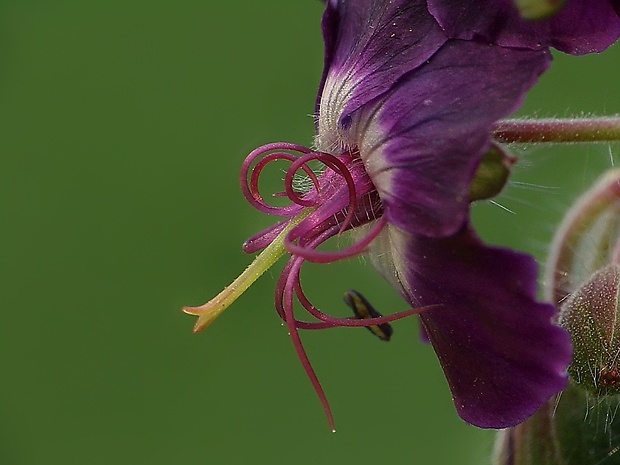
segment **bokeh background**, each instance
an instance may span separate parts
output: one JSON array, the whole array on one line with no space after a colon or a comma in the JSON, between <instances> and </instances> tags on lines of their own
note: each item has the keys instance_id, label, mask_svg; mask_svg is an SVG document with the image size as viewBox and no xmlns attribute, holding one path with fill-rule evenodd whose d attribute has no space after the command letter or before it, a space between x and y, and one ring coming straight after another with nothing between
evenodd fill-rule
<instances>
[{"instance_id":1,"label":"bokeh background","mask_svg":"<svg viewBox=\"0 0 620 465\"><path fill-rule=\"evenodd\" d=\"M0 7L0 465L265 463L272 464L406 463L467 465L487 463L494 434L464 424L455 413L446 382L431 348L419 342L415 320L397 322L393 340L387 345L360 328L305 334L306 347L333 406L338 432L330 433L324 414L271 304L277 269L268 273L205 333L192 335L194 318L180 313L180 306L204 303L228 283L251 261L239 248L244 239L273 222L247 205L238 189L238 168L245 155L257 145L280 140L311 144L313 103L323 61L319 24L322 6L318 0L254 2L153 1L3 0ZM498 202L476 205L473 217L485 239L529 251L543 261L553 229L572 200L620 156L620 146L600 145L517 149L521 158L512 183ZM553 68L529 96L522 113L553 117L587 113L620 113L620 46L601 55L577 58L558 55ZM310 296L325 310L347 316L341 296L344 289L359 289L384 313L407 308L363 259L325 267L308 266L304 273Z\"/></svg>"}]
</instances>

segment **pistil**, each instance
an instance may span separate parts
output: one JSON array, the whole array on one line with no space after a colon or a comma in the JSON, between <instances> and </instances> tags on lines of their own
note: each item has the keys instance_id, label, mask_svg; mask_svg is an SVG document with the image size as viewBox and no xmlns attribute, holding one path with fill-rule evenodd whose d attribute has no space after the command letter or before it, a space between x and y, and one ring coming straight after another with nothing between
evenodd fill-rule
<instances>
[{"instance_id":1,"label":"pistil","mask_svg":"<svg viewBox=\"0 0 620 465\"><path fill-rule=\"evenodd\" d=\"M287 251L284 244L287 234L297 225L312 212L313 208L306 208L299 214L291 219L288 225L278 235L254 260L236 279L215 297L203 305L196 307L191 307L187 306L182 308L183 312L199 317L193 329L194 333L198 333L206 328L262 275L278 261Z\"/></svg>"}]
</instances>

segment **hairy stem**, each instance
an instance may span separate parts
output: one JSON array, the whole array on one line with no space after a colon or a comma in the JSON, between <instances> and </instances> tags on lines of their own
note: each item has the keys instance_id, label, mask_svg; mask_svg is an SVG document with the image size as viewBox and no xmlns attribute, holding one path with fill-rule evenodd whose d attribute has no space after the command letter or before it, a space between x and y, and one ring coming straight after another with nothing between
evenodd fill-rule
<instances>
[{"instance_id":1,"label":"hairy stem","mask_svg":"<svg viewBox=\"0 0 620 465\"><path fill-rule=\"evenodd\" d=\"M506 143L576 143L620 141L620 115L607 117L577 118L557 119L553 118L537 119L518 119L504 120L497 123L492 134L496 140Z\"/></svg>"}]
</instances>

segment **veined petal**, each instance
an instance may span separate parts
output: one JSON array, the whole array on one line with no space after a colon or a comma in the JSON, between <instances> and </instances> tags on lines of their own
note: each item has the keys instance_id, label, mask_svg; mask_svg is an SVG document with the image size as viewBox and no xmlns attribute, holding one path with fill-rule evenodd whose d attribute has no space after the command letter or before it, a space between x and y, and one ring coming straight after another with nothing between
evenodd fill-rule
<instances>
[{"instance_id":1,"label":"veined petal","mask_svg":"<svg viewBox=\"0 0 620 465\"><path fill-rule=\"evenodd\" d=\"M414 69L431 57L448 38L428 11L426 0L331 0L327 3L322 24L325 47L325 65L317 103L318 125L317 144L321 150L329 151L351 143L340 139L341 125L346 126L346 115L390 89L401 76Z\"/></svg>"},{"instance_id":2,"label":"veined petal","mask_svg":"<svg viewBox=\"0 0 620 465\"><path fill-rule=\"evenodd\" d=\"M529 21L522 18L512 0L428 0L428 8L448 35L452 38L482 40L503 46L512 47L538 49L550 46L567 53L578 55L603 51L617 40L620 34L620 19L618 15L619 7L617 0L568 0L567 4L559 13L548 19L536 21Z\"/></svg>"},{"instance_id":3,"label":"veined petal","mask_svg":"<svg viewBox=\"0 0 620 465\"><path fill-rule=\"evenodd\" d=\"M491 125L499 119L512 113L521 103L525 93L547 67L551 59L547 51L518 50L464 41L449 41L429 61L401 79L392 90L353 114L350 128L368 172L382 199L388 221L409 232L435 236L447 236L458 230L466 220L469 206L469 189L474 173L490 144Z\"/></svg>"},{"instance_id":4,"label":"veined petal","mask_svg":"<svg viewBox=\"0 0 620 465\"><path fill-rule=\"evenodd\" d=\"M440 306L421 314L423 326L438 356L451 389L458 413L466 421L482 428L505 428L520 423L542 406L551 396L564 388L567 381L566 369L571 359L570 336L552 321L556 313L554 306L535 301L537 274L535 261L527 255L483 244L468 226L452 237L438 239L408 234L390 225L373 244L371 254L372 261L390 281L397 286L413 306L434 304Z\"/></svg>"}]
</instances>

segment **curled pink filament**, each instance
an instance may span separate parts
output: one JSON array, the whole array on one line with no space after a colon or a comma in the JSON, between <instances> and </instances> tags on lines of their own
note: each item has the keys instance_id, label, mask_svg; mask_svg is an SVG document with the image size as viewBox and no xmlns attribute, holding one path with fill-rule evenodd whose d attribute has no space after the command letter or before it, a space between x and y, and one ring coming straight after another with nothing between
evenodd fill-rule
<instances>
[{"instance_id":1,"label":"curled pink filament","mask_svg":"<svg viewBox=\"0 0 620 465\"><path fill-rule=\"evenodd\" d=\"M259 251L271 243L283 231L289 228L284 239L284 246L291 255L278 280L275 292L275 309L287 326L295 349L306 372L324 408L331 428L334 429L334 421L326 395L310 362L299 335L299 329L313 330L340 327L357 327L378 325L421 313L427 308L416 308L386 316L361 319L357 318L341 318L326 314L313 305L303 291L300 278L301 269L304 262L330 263L364 253L369 244L379 235L387 223L383 213L383 207L376 189L366 172L357 150L347 151L337 156L289 143L272 143L258 148L249 154L241 168L241 188L248 202L260 211L286 218L249 239L244 245L244 251L249 253ZM291 163L284 176L284 189L275 195L288 198L290 203L284 206L272 206L266 202L259 188L259 179L265 168L272 163L285 160ZM333 237L366 224L370 226L365 236L350 246L334 251L317 250L319 246ZM296 303L312 317L312 321L298 320L295 315ZM306 176L308 187L302 190L295 187L295 181L300 174ZM324 167L318 175L311 167L311 163L320 164ZM299 218L303 211L303 220L290 224Z\"/></svg>"}]
</instances>

